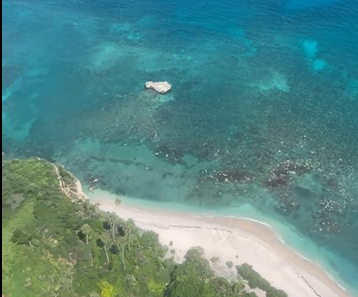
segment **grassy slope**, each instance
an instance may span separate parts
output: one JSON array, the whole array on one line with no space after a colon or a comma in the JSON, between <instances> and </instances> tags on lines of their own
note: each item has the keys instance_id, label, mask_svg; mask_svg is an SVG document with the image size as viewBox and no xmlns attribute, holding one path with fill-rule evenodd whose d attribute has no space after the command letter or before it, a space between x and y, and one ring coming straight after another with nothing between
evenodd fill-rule
<instances>
[{"instance_id":1,"label":"grassy slope","mask_svg":"<svg viewBox=\"0 0 358 297\"><path fill-rule=\"evenodd\" d=\"M64 262L53 258L42 249L33 248L27 245L19 245L12 242L11 237L16 229L26 229L26 226L30 226L35 224L34 210L36 203L36 197L40 196L48 191L62 195L59 189L54 168L50 163L36 159L32 159L24 161L11 161L3 162L2 187L2 204L3 202L2 230L2 292L6 292L11 296L21 296L25 297L44 296L46 290L54 292L59 285L59 281L67 268L73 269ZM15 197L23 196L24 200L16 207Z\"/></svg>"}]
</instances>

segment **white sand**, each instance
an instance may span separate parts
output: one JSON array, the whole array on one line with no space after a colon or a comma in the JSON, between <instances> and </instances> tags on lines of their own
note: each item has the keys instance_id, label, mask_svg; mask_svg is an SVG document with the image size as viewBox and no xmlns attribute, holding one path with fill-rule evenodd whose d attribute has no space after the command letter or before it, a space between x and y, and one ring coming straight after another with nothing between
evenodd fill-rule
<instances>
[{"instance_id":1,"label":"white sand","mask_svg":"<svg viewBox=\"0 0 358 297\"><path fill-rule=\"evenodd\" d=\"M276 288L284 290L291 297L345 297L351 296L339 286L320 268L315 264L301 257L282 243L268 226L245 219L235 219L219 217L201 217L180 213L165 211L151 211L120 205L116 210L117 215L124 219L132 218L138 227L158 233L161 243L176 251L175 256L180 262L189 248L195 246L202 246L205 250L205 254L208 259L214 256L220 257L220 263L216 264L216 268L221 272L235 274L237 270L226 268L225 261L232 261L236 265L243 263L249 264ZM114 196L101 191L89 195L91 200L100 204L100 209L111 212L114 208ZM172 240L173 246L168 245Z\"/></svg>"}]
</instances>

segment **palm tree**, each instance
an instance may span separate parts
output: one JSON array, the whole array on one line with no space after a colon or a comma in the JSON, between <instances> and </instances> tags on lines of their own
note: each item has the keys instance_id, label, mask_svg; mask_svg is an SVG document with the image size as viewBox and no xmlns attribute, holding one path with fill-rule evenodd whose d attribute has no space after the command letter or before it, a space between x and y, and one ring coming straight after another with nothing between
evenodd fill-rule
<instances>
[{"instance_id":1,"label":"palm tree","mask_svg":"<svg viewBox=\"0 0 358 297\"><path fill-rule=\"evenodd\" d=\"M116 197L115 200L115 206L112 212L114 213L117 207L121 205L122 202L119 197Z\"/></svg>"},{"instance_id":2,"label":"palm tree","mask_svg":"<svg viewBox=\"0 0 358 297\"><path fill-rule=\"evenodd\" d=\"M107 244L110 240L108 234L106 233L102 233L104 234L101 234L100 240L102 241L103 245L103 249L104 249L107 261L108 262L109 262L109 258L107 250Z\"/></svg>"},{"instance_id":3,"label":"palm tree","mask_svg":"<svg viewBox=\"0 0 358 297\"><path fill-rule=\"evenodd\" d=\"M82 201L81 203L82 207L81 209L82 213L82 217L84 218L88 218L89 217L91 212L93 211L91 211L93 207L93 205L88 201Z\"/></svg>"},{"instance_id":4,"label":"palm tree","mask_svg":"<svg viewBox=\"0 0 358 297\"><path fill-rule=\"evenodd\" d=\"M118 250L120 251L121 255L121 261L123 264L125 270L126 268L124 254L125 245L126 243L126 238L124 237L118 237L116 240L116 245Z\"/></svg>"},{"instance_id":5,"label":"palm tree","mask_svg":"<svg viewBox=\"0 0 358 297\"><path fill-rule=\"evenodd\" d=\"M80 229L80 230L86 237L86 242L88 245L88 240L91 233L91 228L89 224L84 224Z\"/></svg>"},{"instance_id":6,"label":"palm tree","mask_svg":"<svg viewBox=\"0 0 358 297\"><path fill-rule=\"evenodd\" d=\"M135 228L135 224L133 220L134 219L128 219L126 223L127 236L128 244L128 251L130 251L130 243L131 233L134 229Z\"/></svg>"},{"instance_id":7,"label":"palm tree","mask_svg":"<svg viewBox=\"0 0 358 297\"><path fill-rule=\"evenodd\" d=\"M110 223L112 231L112 239L114 243L115 241L115 231L116 223L118 218L116 214L115 213L116 208L121 205L121 201L117 196L115 199L115 206L112 212L109 217L110 217Z\"/></svg>"},{"instance_id":8,"label":"palm tree","mask_svg":"<svg viewBox=\"0 0 358 297\"><path fill-rule=\"evenodd\" d=\"M118 217L115 213L111 213L109 216L111 229L112 239L114 243L115 241L115 230L117 226L117 223Z\"/></svg>"}]
</instances>

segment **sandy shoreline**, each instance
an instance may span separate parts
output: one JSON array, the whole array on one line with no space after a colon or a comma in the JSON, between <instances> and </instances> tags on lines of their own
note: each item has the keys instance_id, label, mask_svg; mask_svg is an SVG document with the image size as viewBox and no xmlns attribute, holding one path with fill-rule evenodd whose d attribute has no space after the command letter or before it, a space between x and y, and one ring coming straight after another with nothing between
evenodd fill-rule
<instances>
[{"instance_id":1,"label":"sandy shoreline","mask_svg":"<svg viewBox=\"0 0 358 297\"><path fill-rule=\"evenodd\" d=\"M206 258L219 257L220 261L217 265L218 269L229 276L230 272L225 263L231 260L236 266L245 262L249 264L275 287L283 290L291 297L353 297L333 280L316 264L302 257L289 248L278 238L270 227L260 223L246 219L241 219L221 217L210 217L198 216L171 211L147 210L131 207L122 204L116 210L117 215L124 219L132 218L138 227L156 232L162 244L167 245L171 249L175 249L175 259L181 261L189 247L198 246L204 247ZM108 193L96 191L88 195L91 201L99 203L102 210L112 212L114 208L114 196ZM235 268L230 273L235 274ZM170 241L174 244L169 246Z\"/></svg>"}]
</instances>

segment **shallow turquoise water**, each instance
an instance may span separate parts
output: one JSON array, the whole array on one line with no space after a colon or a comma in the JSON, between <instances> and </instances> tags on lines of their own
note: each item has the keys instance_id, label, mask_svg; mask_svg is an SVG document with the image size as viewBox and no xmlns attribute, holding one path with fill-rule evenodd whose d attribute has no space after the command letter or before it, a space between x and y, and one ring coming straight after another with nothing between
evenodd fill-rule
<instances>
[{"instance_id":1,"label":"shallow turquoise water","mask_svg":"<svg viewBox=\"0 0 358 297\"><path fill-rule=\"evenodd\" d=\"M60 162L80 177L88 187L98 187L116 193L150 201L178 203L214 214L257 217L250 209L266 220L288 224L296 231L284 240L316 259L319 250L302 246L301 237L306 238L325 251L325 262L346 282L355 287L358 276L358 48L358 5L353 1L296 0L268 1L188 1L174 2L162 0L156 1L16 1L2 1L2 142L3 158L37 156ZM168 80L174 86L170 93L160 96L143 89L144 81Z\"/></svg>"}]
</instances>

